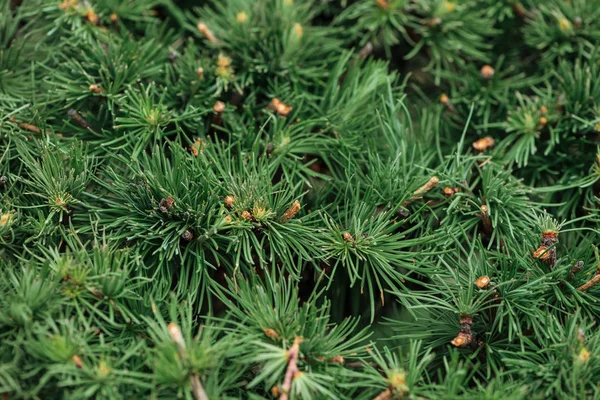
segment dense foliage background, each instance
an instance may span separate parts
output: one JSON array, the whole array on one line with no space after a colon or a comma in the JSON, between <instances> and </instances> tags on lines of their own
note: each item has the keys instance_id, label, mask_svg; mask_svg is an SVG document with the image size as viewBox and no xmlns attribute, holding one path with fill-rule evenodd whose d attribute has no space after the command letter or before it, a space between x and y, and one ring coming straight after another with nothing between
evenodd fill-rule
<instances>
[{"instance_id":1,"label":"dense foliage background","mask_svg":"<svg viewBox=\"0 0 600 400\"><path fill-rule=\"evenodd\" d=\"M233 398L326 399L569 399L600 398L600 338L597 325L600 314L600 258L598 251L600 158L597 149L600 138L600 0L227 0L215 1L139 0L0 0L0 393L3 399L228 399Z\"/></svg>"}]
</instances>

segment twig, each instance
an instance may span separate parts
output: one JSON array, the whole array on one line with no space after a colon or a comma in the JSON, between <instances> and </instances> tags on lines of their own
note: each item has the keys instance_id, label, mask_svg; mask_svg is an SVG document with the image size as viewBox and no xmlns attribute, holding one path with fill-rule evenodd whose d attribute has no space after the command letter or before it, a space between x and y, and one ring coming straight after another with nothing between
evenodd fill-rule
<instances>
[{"instance_id":1,"label":"twig","mask_svg":"<svg viewBox=\"0 0 600 400\"><path fill-rule=\"evenodd\" d=\"M180 329L175 323L171 322L168 326L168 330L172 340L176 343L180 359L183 361L185 360L187 355L185 341L182 334ZM192 387L192 391L196 399L197 400L209 400L209 399L200 381L198 374L194 373L190 376L190 380Z\"/></svg>"},{"instance_id":2,"label":"twig","mask_svg":"<svg viewBox=\"0 0 600 400\"><path fill-rule=\"evenodd\" d=\"M289 400L289 394L291 390L292 382L301 372L298 368L297 363L299 355L299 349L302 338L297 336L287 354L288 360L288 366L283 383L281 387L281 391L280 400Z\"/></svg>"},{"instance_id":3,"label":"twig","mask_svg":"<svg viewBox=\"0 0 600 400\"><path fill-rule=\"evenodd\" d=\"M78 125L82 128L88 130L88 129L93 131L96 132L96 131L87 120L80 115L77 110L76 110L72 108L68 110L68 116Z\"/></svg>"},{"instance_id":4,"label":"twig","mask_svg":"<svg viewBox=\"0 0 600 400\"><path fill-rule=\"evenodd\" d=\"M436 186L440 179L436 176L434 176L429 179L429 181L422 186L417 189L413 194L413 196L402 204L405 207L409 205L414 201L421 198L423 194L424 194L429 191L434 187Z\"/></svg>"},{"instance_id":5,"label":"twig","mask_svg":"<svg viewBox=\"0 0 600 400\"><path fill-rule=\"evenodd\" d=\"M600 282L600 271L598 270L597 269L595 276L587 282L576 289L578 291L585 291L589 289L596 284Z\"/></svg>"},{"instance_id":6,"label":"twig","mask_svg":"<svg viewBox=\"0 0 600 400\"><path fill-rule=\"evenodd\" d=\"M9 117L9 121L15 124L22 129L33 133L40 134L42 133L42 130L36 126L32 124L22 122L18 122L14 117ZM43 131L48 135L52 135L53 133L48 130Z\"/></svg>"},{"instance_id":7,"label":"twig","mask_svg":"<svg viewBox=\"0 0 600 400\"><path fill-rule=\"evenodd\" d=\"M483 230L485 234L490 235L492 232L492 223L489 214L487 205L483 204L480 208L481 212L479 215L483 225Z\"/></svg>"}]
</instances>

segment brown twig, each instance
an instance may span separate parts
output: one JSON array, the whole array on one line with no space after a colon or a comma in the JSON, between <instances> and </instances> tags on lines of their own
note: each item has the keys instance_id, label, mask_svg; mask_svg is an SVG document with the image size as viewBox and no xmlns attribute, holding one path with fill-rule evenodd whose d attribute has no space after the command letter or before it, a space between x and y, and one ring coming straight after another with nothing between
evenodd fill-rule
<instances>
[{"instance_id":1,"label":"brown twig","mask_svg":"<svg viewBox=\"0 0 600 400\"><path fill-rule=\"evenodd\" d=\"M184 361L187 357L187 353L186 348L185 341L182 334L180 329L175 323L171 322L168 326L168 330L172 340L177 346L178 353L181 360ZM192 391L196 400L209 400L209 399L200 381L198 374L194 373L190 376L190 380L192 387Z\"/></svg>"},{"instance_id":2,"label":"brown twig","mask_svg":"<svg viewBox=\"0 0 600 400\"><path fill-rule=\"evenodd\" d=\"M436 186L440 179L436 176L434 176L429 179L429 181L422 186L417 189L413 194L413 195L409 200L405 201L402 205L406 207L416 200L422 198L422 195L429 191L434 187Z\"/></svg>"},{"instance_id":3,"label":"brown twig","mask_svg":"<svg viewBox=\"0 0 600 400\"><path fill-rule=\"evenodd\" d=\"M26 130L33 133L40 134L42 133L42 130L36 126L35 125L23 122L19 122L13 117L9 117L9 121L15 124L20 128L24 130ZM52 135L53 133L48 130L43 131L48 135Z\"/></svg>"},{"instance_id":4,"label":"brown twig","mask_svg":"<svg viewBox=\"0 0 600 400\"><path fill-rule=\"evenodd\" d=\"M302 373L298 368L297 363L300 351L300 343L302 342L302 338L297 336L294 341L293 344L287 353L288 365L282 386L281 387L281 393L279 399L282 400L288 400L293 380Z\"/></svg>"},{"instance_id":5,"label":"brown twig","mask_svg":"<svg viewBox=\"0 0 600 400\"><path fill-rule=\"evenodd\" d=\"M87 130L88 129L94 131L96 131L95 130L88 121L79 114L77 110L76 110L72 108L68 110L68 116L78 125L82 128Z\"/></svg>"},{"instance_id":6,"label":"brown twig","mask_svg":"<svg viewBox=\"0 0 600 400\"><path fill-rule=\"evenodd\" d=\"M576 289L578 291L585 291L589 289L596 284L600 282L600 267L596 272L595 276L587 282Z\"/></svg>"},{"instance_id":7,"label":"brown twig","mask_svg":"<svg viewBox=\"0 0 600 400\"><path fill-rule=\"evenodd\" d=\"M485 234L490 235L492 232L492 223L489 214L487 205L483 204L480 208L482 214L478 214L481 220L483 226L483 230Z\"/></svg>"}]
</instances>

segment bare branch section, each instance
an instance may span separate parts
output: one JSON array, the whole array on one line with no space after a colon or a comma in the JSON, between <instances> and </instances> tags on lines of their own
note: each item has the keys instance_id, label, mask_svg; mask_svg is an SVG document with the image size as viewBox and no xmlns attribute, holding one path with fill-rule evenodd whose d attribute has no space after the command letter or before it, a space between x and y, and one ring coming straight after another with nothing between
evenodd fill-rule
<instances>
[{"instance_id":1,"label":"bare branch section","mask_svg":"<svg viewBox=\"0 0 600 400\"><path fill-rule=\"evenodd\" d=\"M182 334L180 329L175 323L171 322L168 326L168 330L172 340L177 346L178 352L180 359L185 360L187 356L185 341ZM190 381L192 386L192 391L196 400L209 400L209 399L200 381L198 374L193 373L190 377Z\"/></svg>"},{"instance_id":2,"label":"bare branch section","mask_svg":"<svg viewBox=\"0 0 600 400\"><path fill-rule=\"evenodd\" d=\"M52 135L54 133L48 130L43 131L38 127L32 124L17 121L14 117L9 117L9 121L15 124L20 128L27 131L38 134L44 133L48 135ZM60 133L56 135L60 136Z\"/></svg>"},{"instance_id":3,"label":"bare branch section","mask_svg":"<svg viewBox=\"0 0 600 400\"><path fill-rule=\"evenodd\" d=\"M434 176L429 179L429 181L422 186L417 189L413 194L413 195L409 200L405 201L402 205L406 207L416 200L422 198L423 195L428 192L434 187L436 186L440 179L436 176Z\"/></svg>"},{"instance_id":4,"label":"bare branch section","mask_svg":"<svg viewBox=\"0 0 600 400\"><path fill-rule=\"evenodd\" d=\"M595 273L594 277L587 282L576 289L578 291L585 291L589 289L595 285L600 282L600 268L598 268Z\"/></svg>"},{"instance_id":5,"label":"bare branch section","mask_svg":"<svg viewBox=\"0 0 600 400\"><path fill-rule=\"evenodd\" d=\"M298 368L297 363L300 351L300 344L302 341L302 337L296 337L291 347L288 351L288 367L285 376L284 381L281 387L281 394L279 398L281 400L288 400L293 380L301 374L301 372Z\"/></svg>"}]
</instances>

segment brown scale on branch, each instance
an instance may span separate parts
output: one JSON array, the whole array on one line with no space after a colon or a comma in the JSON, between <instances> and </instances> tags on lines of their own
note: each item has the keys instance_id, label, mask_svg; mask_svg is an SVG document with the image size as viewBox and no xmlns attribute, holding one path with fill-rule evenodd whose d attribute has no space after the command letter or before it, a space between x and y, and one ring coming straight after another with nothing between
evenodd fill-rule
<instances>
[{"instance_id":1,"label":"brown scale on branch","mask_svg":"<svg viewBox=\"0 0 600 400\"><path fill-rule=\"evenodd\" d=\"M284 222L290 219L291 219L300 211L301 207L299 200L295 200L292 204L285 212L283 216L280 220L280 222Z\"/></svg>"},{"instance_id":2,"label":"brown scale on branch","mask_svg":"<svg viewBox=\"0 0 600 400\"><path fill-rule=\"evenodd\" d=\"M182 334L180 329L175 323L171 322L168 326L168 330L172 340L177 346L178 355L181 360L185 363L187 359L187 351L185 341ZM192 373L190 376L190 380L193 394L196 400L209 400L209 399L200 381L198 374Z\"/></svg>"},{"instance_id":3,"label":"brown scale on branch","mask_svg":"<svg viewBox=\"0 0 600 400\"><path fill-rule=\"evenodd\" d=\"M300 351L300 344L302 341L302 337L296 337L291 348L287 352L288 365L282 386L278 387L276 391L279 392L279 400L288 400L294 378L295 379L303 373L299 369L297 364L298 362Z\"/></svg>"}]
</instances>

